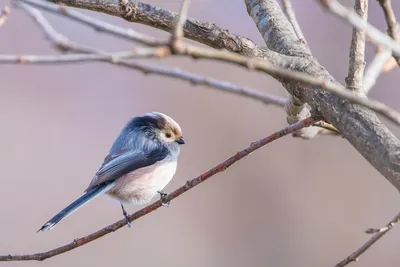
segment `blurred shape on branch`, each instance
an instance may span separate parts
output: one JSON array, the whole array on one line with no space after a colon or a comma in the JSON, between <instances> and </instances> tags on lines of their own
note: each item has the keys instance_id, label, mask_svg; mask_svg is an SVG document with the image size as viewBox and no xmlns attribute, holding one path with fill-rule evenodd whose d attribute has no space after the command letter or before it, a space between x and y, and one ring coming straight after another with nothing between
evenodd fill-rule
<instances>
[{"instance_id":1,"label":"blurred shape on branch","mask_svg":"<svg viewBox=\"0 0 400 267\"><path fill-rule=\"evenodd\" d=\"M283 129L257 141L253 142L246 148L238 152L223 162L214 167L197 177L191 180L188 180L184 185L167 195L163 201L168 202L174 199L217 174L224 171L235 163L247 156L258 149L278 139L294 132L304 127L308 127L317 121L316 119L309 117L304 120L288 126ZM81 238L77 238L69 244L53 249L49 251L40 253L23 255L0 255L0 261L29 261L34 260L41 261L64 253L91 242L106 235L116 231L126 225L127 223L125 218L121 220L87 236ZM162 206L161 199L153 203L134 213L129 216L129 222L132 222L156 210Z\"/></svg>"},{"instance_id":2,"label":"blurred shape on branch","mask_svg":"<svg viewBox=\"0 0 400 267\"><path fill-rule=\"evenodd\" d=\"M7 21L8 17L10 13L11 12L9 7L7 6L4 7L4 8L0 10L0 29Z\"/></svg>"}]
</instances>

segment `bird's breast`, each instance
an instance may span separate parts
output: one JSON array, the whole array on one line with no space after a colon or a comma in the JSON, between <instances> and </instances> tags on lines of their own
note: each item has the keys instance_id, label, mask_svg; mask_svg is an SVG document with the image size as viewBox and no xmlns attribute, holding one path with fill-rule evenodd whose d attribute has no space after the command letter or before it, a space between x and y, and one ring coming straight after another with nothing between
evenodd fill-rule
<instances>
[{"instance_id":1,"label":"bird's breast","mask_svg":"<svg viewBox=\"0 0 400 267\"><path fill-rule=\"evenodd\" d=\"M157 191L161 191L171 180L176 172L177 164L177 160L164 160L149 166L135 170L123 176L116 180L115 186L108 191L107 194L123 203L143 204L149 202L157 193Z\"/></svg>"}]
</instances>

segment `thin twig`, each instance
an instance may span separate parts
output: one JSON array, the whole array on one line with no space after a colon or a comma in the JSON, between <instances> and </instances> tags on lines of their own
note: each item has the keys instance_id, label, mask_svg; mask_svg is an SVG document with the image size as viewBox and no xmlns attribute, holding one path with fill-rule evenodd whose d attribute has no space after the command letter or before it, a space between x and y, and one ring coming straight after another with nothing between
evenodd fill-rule
<instances>
[{"instance_id":1,"label":"thin twig","mask_svg":"<svg viewBox=\"0 0 400 267\"><path fill-rule=\"evenodd\" d=\"M283 11L284 11L289 21L292 25L295 32L300 41L301 41L306 44L307 44L306 40L304 36L300 26L297 20L293 7L291 3L291 0L282 0Z\"/></svg>"},{"instance_id":2,"label":"thin twig","mask_svg":"<svg viewBox=\"0 0 400 267\"><path fill-rule=\"evenodd\" d=\"M391 4L391 0L378 0L384 12L384 13L388 28L388 32L389 36L398 41L399 39L399 32L400 28ZM395 56L396 61L400 67L400 56Z\"/></svg>"},{"instance_id":3,"label":"thin twig","mask_svg":"<svg viewBox=\"0 0 400 267\"><path fill-rule=\"evenodd\" d=\"M366 230L367 233L374 233L374 235L365 243L358 249L350 255L336 265L334 266L337 267L342 267L347 265L352 262L357 261L358 261L360 256L382 237L396 225L400 220L400 213L399 213L384 227L379 229L375 229L371 228Z\"/></svg>"},{"instance_id":4,"label":"thin twig","mask_svg":"<svg viewBox=\"0 0 400 267\"><path fill-rule=\"evenodd\" d=\"M177 68L171 68L149 65L137 62L116 61L108 60L101 60L104 62L114 64L123 67L140 71L146 74L154 74L162 76L176 78L190 83L194 85L203 85L220 90L221 91L235 94L247 97L254 100L260 101L265 104L271 104L283 107L286 101L286 99L249 88L240 86L232 83L190 73ZM18 1L18 6L22 8L34 20L43 31L46 37L53 45L55 47L64 51L69 51L81 53L100 54L104 54L105 52L99 49L82 45L72 41L54 29L40 11Z\"/></svg>"},{"instance_id":5,"label":"thin twig","mask_svg":"<svg viewBox=\"0 0 400 267\"><path fill-rule=\"evenodd\" d=\"M349 63L348 75L346 78L346 87L362 97L364 94L363 85L363 81L365 66L365 46L366 36L364 31L360 30L355 27L353 27L351 44L350 48ZM360 17L363 21L367 22L368 14L368 0L355 0L354 10Z\"/></svg>"},{"instance_id":6,"label":"thin twig","mask_svg":"<svg viewBox=\"0 0 400 267\"><path fill-rule=\"evenodd\" d=\"M10 8L7 6L4 7L4 8L0 10L0 29L7 21L8 17L10 13Z\"/></svg>"},{"instance_id":7,"label":"thin twig","mask_svg":"<svg viewBox=\"0 0 400 267\"><path fill-rule=\"evenodd\" d=\"M290 125L283 129L257 141L253 142L246 148L238 152L223 162L212 168L206 172L195 178L186 182L187 183L166 196L163 201L168 202L178 197L216 174L224 171L232 165L250 154L256 150L278 139L294 132L299 129L312 125L316 120L310 116L309 118L294 124ZM73 242L46 252L23 255L6 255L0 256L0 261L23 261L36 260L41 261L64 253L91 242L99 238L116 231L127 224L126 218L119 221L104 228L85 237L75 239ZM129 216L129 222L132 222L156 210L163 205L162 204L161 199L136 212Z\"/></svg>"},{"instance_id":8,"label":"thin twig","mask_svg":"<svg viewBox=\"0 0 400 267\"><path fill-rule=\"evenodd\" d=\"M394 55L400 56L400 43L398 43L390 37L386 35L382 32L365 21L361 18L352 10L347 8L342 5L336 0L318 0L323 6L333 14L338 17L349 22L353 26L360 30L365 31L370 40L377 44L381 44L386 49L392 50Z\"/></svg>"},{"instance_id":9,"label":"thin twig","mask_svg":"<svg viewBox=\"0 0 400 267\"><path fill-rule=\"evenodd\" d=\"M381 51L376 54L373 60L367 68L365 72L364 78L363 81L364 93L367 95L375 84L377 80L388 61L392 58L392 54L391 50L386 50Z\"/></svg>"},{"instance_id":10,"label":"thin twig","mask_svg":"<svg viewBox=\"0 0 400 267\"><path fill-rule=\"evenodd\" d=\"M190 1L188 0L183 0L183 1L179 15L178 20L175 27L174 31L171 37L171 42L172 46L175 42L179 42L181 40L182 40L184 34L183 32L183 28L185 23L187 19L188 12Z\"/></svg>"},{"instance_id":11,"label":"thin twig","mask_svg":"<svg viewBox=\"0 0 400 267\"><path fill-rule=\"evenodd\" d=\"M132 58L137 55L131 51L122 52L103 54L81 54L59 55L0 55L0 64L60 64L84 62L88 62L102 60L120 61L120 60Z\"/></svg>"},{"instance_id":12,"label":"thin twig","mask_svg":"<svg viewBox=\"0 0 400 267\"><path fill-rule=\"evenodd\" d=\"M17 0L16 2L23 2L30 5L43 10L61 15L66 17L70 19L91 27L98 31L110 34L123 39L140 43L151 46L162 46L168 43L165 41L160 41L153 37L142 33L137 32L131 28L126 28L117 26L92 17L76 11L71 8L66 7L64 4L51 4L44 1L32 0L27 0L21 1Z\"/></svg>"}]
</instances>

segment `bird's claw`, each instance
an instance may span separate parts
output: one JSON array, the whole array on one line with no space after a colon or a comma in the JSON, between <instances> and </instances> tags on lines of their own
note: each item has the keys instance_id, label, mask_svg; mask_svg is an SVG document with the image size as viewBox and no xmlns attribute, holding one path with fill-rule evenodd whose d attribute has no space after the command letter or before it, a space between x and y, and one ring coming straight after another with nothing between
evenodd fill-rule
<instances>
[{"instance_id":1,"label":"bird's claw","mask_svg":"<svg viewBox=\"0 0 400 267\"><path fill-rule=\"evenodd\" d=\"M171 201L166 201L166 198L168 194L162 191L158 191L156 192L160 194L161 205L164 207L169 207L171 203Z\"/></svg>"}]
</instances>

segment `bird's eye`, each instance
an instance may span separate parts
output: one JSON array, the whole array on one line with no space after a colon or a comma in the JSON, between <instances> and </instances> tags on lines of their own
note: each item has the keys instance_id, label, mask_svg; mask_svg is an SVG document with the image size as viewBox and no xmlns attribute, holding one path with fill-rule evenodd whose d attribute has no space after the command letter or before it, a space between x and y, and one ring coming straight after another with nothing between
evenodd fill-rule
<instances>
[{"instance_id":1,"label":"bird's eye","mask_svg":"<svg viewBox=\"0 0 400 267\"><path fill-rule=\"evenodd\" d=\"M167 138L171 138L171 134L169 133L167 133L165 134Z\"/></svg>"}]
</instances>

